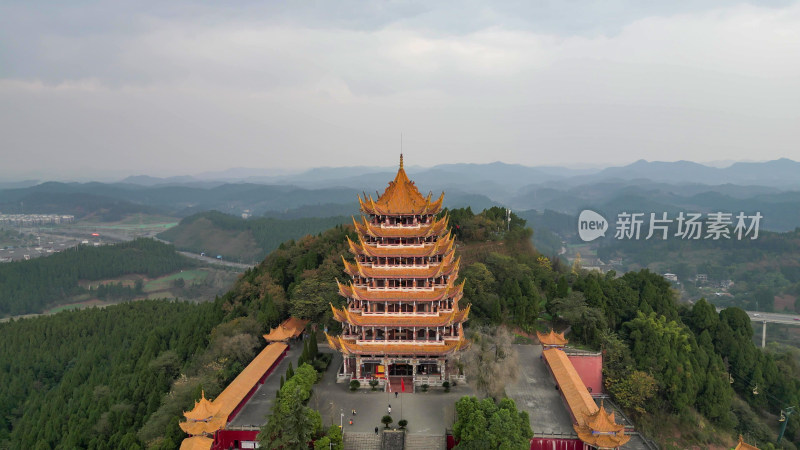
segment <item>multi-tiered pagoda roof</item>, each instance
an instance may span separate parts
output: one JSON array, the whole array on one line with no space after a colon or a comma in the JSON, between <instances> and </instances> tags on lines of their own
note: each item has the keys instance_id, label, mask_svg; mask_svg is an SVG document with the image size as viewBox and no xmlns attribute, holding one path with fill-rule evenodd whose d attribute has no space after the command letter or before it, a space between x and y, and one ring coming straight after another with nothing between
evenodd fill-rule
<instances>
[{"instance_id":1,"label":"multi-tiered pagoda roof","mask_svg":"<svg viewBox=\"0 0 800 450\"><path fill-rule=\"evenodd\" d=\"M354 256L354 262L344 260L344 270L351 282L338 284L339 292L347 301L344 308L332 307L333 317L343 325L343 334L327 338L331 346L346 355L345 366L353 355L360 357L351 362L352 376L360 377L363 365L360 356L379 358L386 366L396 362L414 365L419 358L438 361L437 370L445 368L446 357L466 345L461 324L468 318L469 308L460 308L459 303L463 295L463 284L455 284L460 267L460 260L455 254L455 241L448 229L448 218L440 215L444 193L435 201L430 194L423 196L405 172L401 154L400 167L394 179L376 200L371 196L358 197L363 217L352 220L359 239L348 241L349 250ZM406 358L399 362L389 357Z\"/></svg>"}]
</instances>

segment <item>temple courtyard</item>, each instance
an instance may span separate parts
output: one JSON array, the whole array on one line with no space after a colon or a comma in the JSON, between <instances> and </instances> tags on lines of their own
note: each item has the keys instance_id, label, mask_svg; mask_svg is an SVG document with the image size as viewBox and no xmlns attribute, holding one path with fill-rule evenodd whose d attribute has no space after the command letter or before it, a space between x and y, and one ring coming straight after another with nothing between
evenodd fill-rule
<instances>
[{"instance_id":1,"label":"temple courtyard","mask_svg":"<svg viewBox=\"0 0 800 450\"><path fill-rule=\"evenodd\" d=\"M440 387L431 388L428 392L400 393L395 397L394 393L384 392L380 386L376 392L366 387L351 393L347 383L336 383L336 371L342 364L341 353L333 352L333 360L319 383L315 387L308 405L320 412L324 426L342 423L345 431L360 433L374 432L375 427L384 428L380 421L388 411L388 405L392 406L393 428L402 419L408 420L407 432L411 434L444 435L446 429L451 429L455 418L455 402L463 396L478 395L469 384L460 384L447 393ZM508 396L514 399L520 409L528 412L533 431L538 435L574 434L572 423L551 377L540 358L541 345L514 345L519 355L520 373L516 382L508 385L506 389ZM281 375L285 374L290 360L295 368L303 346L298 342L293 342L285 357L230 424L234 427L258 427L262 425L274 402ZM332 351L322 342L319 349L324 352ZM352 416L353 408L357 414ZM353 418L353 425L348 424Z\"/></svg>"},{"instance_id":2,"label":"temple courtyard","mask_svg":"<svg viewBox=\"0 0 800 450\"><path fill-rule=\"evenodd\" d=\"M427 392L404 393L399 392L396 398L394 393L385 392L380 388L376 391L371 391L368 386L351 393L347 383L336 383L336 372L342 363L342 356L337 351L329 368L320 383L316 385L308 406L320 411L324 425L339 424L342 420L345 433L351 432L360 433L374 432L375 427L384 428L380 418L387 414L389 405L391 405L391 415L394 421L390 427L398 427L399 420L404 419L408 421L407 434L444 435L446 429L451 429L454 421L455 411L455 402L461 397L467 395L476 395L475 391L467 385L460 384L447 393L441 388L432 388ZM356 409L356 416L352 415L352 409ZM353 425L348 424L353 418ZM410 385L405 388L410 391Z\"/></svg>"}]
</instances>

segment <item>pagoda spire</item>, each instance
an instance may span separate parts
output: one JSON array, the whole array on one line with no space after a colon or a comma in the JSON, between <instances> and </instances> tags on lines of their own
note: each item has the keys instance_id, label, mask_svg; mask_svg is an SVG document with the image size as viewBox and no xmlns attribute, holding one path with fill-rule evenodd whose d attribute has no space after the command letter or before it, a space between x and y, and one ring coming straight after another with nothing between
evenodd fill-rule
<instances>
[{"instance_id":1,"label":"pagoda spire","mask_svg":"<svg viewBox=\"0 0 800 450\"><path fill-rule=\"evenodd\" d=\"M400 163L399 167L402 171L404 168L403 158L403 154L401 151L400 156Z\"/></svg>"}]
</instances>

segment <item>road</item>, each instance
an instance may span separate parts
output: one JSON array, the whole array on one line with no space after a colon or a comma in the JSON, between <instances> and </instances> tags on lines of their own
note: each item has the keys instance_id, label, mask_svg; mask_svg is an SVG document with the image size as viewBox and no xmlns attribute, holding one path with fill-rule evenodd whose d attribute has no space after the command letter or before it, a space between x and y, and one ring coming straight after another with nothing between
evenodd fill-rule
<instances>
[{"instance_id":1,"label":"road","mask_svg":"<svg viewBox=\"0 0 800 450\"><path fill-rule=\"evenodd\" d=\"M746 312L752 321L774 323L778 323L790 325L796 325L800 326L800 315L784 314L762 312L746 311Z\"/></svg>"},{"instance_id":2,"label":"road","mask_svg":"<svg viewBox=\"0 0 800 450\"><path fill-rule=\"evenodd\" d=\"M187 257L205 262L209 264L214 264L237 268L242 269L248 269L254 267L254 265L250 264L239 263L222 259L218 259L189 252L179 251L179 253Z\"/></svg>"},{"instance_id":3,"label":"road","mask_svg":"<svg viewBox=\"0 0 800 450\"><path fill-rule=\"evenodd\" d=\"M775 313L755 311L745 311L752 321L760 322L775 323L800 326L800 315L786 314ZM717 312L720 312L723 308L717 307Z\"/></svg>"}]
</instances>

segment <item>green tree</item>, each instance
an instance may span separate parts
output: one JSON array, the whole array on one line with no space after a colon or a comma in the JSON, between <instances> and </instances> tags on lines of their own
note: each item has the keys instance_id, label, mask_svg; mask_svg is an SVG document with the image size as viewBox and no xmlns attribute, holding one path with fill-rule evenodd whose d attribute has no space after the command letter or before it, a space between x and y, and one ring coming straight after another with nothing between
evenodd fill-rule
<instances>
[{"instance_id":1,"label":"green tree","mask_svg":"<svg viewBox=\"0 0 800 450\"><path fill-rule=\"evenodd\" d=\"M530 448L529 441L533 435L529 422L528 414L523 411L518 411L513 400L505 397L498 404L488 398L480 400L474 397L462 397L456 404L456 414L457 418L454 424L454 436L459 443L457 449L485 449L489 448L518 449Z\"/></svg>"},{"instance_id":2,"label":"green tree","mask_svg":"<svg viewBox=\"0 0 800 450\"><path fill-rule=\"evenodd\" d=\"M605 383L609 391L620 406L625 409L631 411L635 411L641 415L645 414L648 403L655 395L658 390L658 385L654 377L645 372L634 370L622 379L618 379L607 378Z\"/></svg>"}]
</instances>

